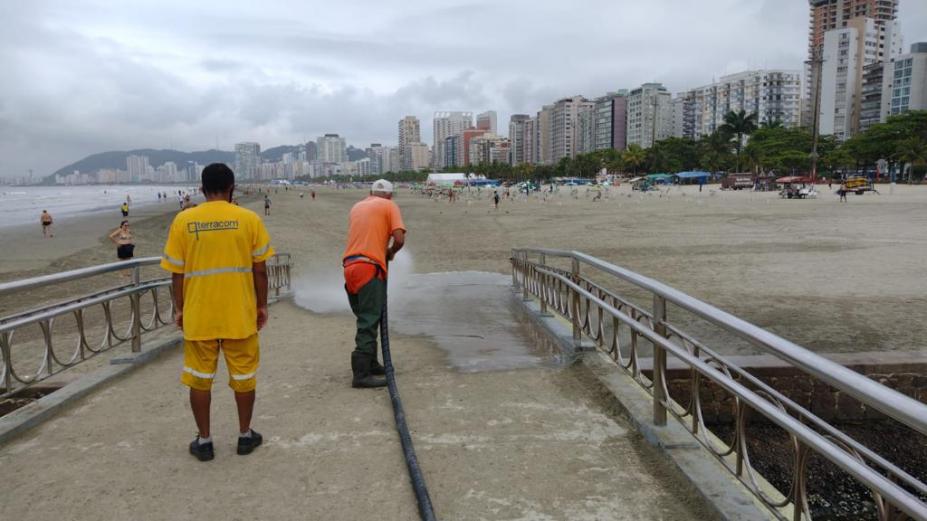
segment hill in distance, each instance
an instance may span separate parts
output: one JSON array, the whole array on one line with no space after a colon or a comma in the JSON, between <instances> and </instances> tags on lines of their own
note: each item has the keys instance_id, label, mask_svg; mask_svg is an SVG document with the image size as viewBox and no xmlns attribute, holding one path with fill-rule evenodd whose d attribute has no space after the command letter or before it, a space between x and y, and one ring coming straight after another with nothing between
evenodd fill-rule
<instances>
[{"instance_id":1,"label":"hill in distance","mask_svg":"<svg viewBox=\"0 0 927 521\"><path fill-rule=\"evenodd\" d=\"M149 157L149 164L156 167L170 161L174 162L179 168L184 168L189 160L201 164L208 164L214 162L223 162L230 163L234 162L234 152L214 150L188 152L166 149L162 150L148 149L137 149L126 151L111 151L93 154L59 169L45 180L53 182L55 175L67 175L76 170L83 172L95 172L101 169L118 169L125 170L127 166L126 157L133 155L140 155Z\"/></svg>"},{"instance_id":2,"label":"hill in distance","mask_svg":"<svg viewBox=\"0 0 927 521\"><path fill-rule=\"evenodd\" d=\"M127 157L133 155L148 156L149 164L155 168L167 162L174 162L178 168L184 168L189 161L204 165L215 162L222 162L231 165L235 162L235 152L212 149L204 151L185 152L171 149L158 150L154 149L136 149L127 151L111 151L93 154L59 169L44 180L53 183L55 175L67 175L76 170L83 172L95 172L102 169L118 169L125 170L127 166ZM299 146L291 145L283 145L264 150L261 154L263 160L276 162L281 160L284 153L297 153Z\"/></svg>"}]
</instances>

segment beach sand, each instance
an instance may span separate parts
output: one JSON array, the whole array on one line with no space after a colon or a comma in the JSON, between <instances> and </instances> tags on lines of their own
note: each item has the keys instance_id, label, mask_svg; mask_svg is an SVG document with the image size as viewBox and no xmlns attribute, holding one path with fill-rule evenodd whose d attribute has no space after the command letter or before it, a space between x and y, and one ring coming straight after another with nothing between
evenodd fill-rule
<instances>
[{"instance_id":1,"label":"beach sand","mask_svg":"<svg viewBox=\"0 0 927 521\"><path fill-rule=\"evenodd\" d=\"M574 199L566 188L544 201L540 195L503 200L498 211L492 208L489 190L452 203L428 199L403 188L396 194L409 230L408 247L417 273L472 270L508 273L512 247L542 247L580 250L662 281L812 349L823 352L901 350L924 350L922 340L927 334L927 321L914 319L927 302L927 279L922 274L927 242L923 231L927 222L927 187L897 186L893 195L883 186L881 195L852 196L843 204L824 187L818 200L782 200L775 193L723 192L710 188L678 187L642 194L625 186L610 189L605 199L594 203L582 188ZM278 251L292 252L296 278L324 272L337 278L350 206L365 195L364 190L316 188L317 199L299 197L300 189L271 191L272 214L265 219ZM0 259L0 281L114 261L116 248L104 236L119 223L119 215L100 215L57 224L55 239L43 239L37 227L1 232L10 252ZM175 206L173 201L132 216L138 256L159 255ZM262 205L256 200L243 204L262 214ZM732 352L744 353L746 349L731 340ZM689 323L688 317L677 312L678 321ZM0 300L0 311L8 311L8 304ZM711 334L695 325L697 333Z\"/></svg>"},{"instance_id":2,"label":"beach sand","mask_svg":"<svg viewBox=\"0 0 927 521\"><path fill-rule=\"evenodd\" d=\"M916 319L927 302L927 279L922 274L926 254L927 187L913 186L881 187L882 194L851 195L846 204L824 186L818 200L782 200L776 193L724 192L710 188L678 187L642 194L624 186L611 189L605 200L594 202L581 191L575 200L565 188L545 202L535 193L528 199L504 200L496 212L485 189L477 200L462 199L454 203L426 199L407 190L396 193L409 231L407 243L418 273L470 270L510 273L509 260L512 247L541 247L579 250L659 280L819 352L923 350L927 321ZM276 195L268 225L279 251L293 252L298 275L333 268L336 274L346 229L346 215L351 204L366 195L361 190L321 191L316 202L292 193ZM722 351L747 355L752 350L700 324L692 324L696 333L717 338ZM670 308L670 319L686 324L693 322L683 312Z\"/></svg>"}]
</instances>

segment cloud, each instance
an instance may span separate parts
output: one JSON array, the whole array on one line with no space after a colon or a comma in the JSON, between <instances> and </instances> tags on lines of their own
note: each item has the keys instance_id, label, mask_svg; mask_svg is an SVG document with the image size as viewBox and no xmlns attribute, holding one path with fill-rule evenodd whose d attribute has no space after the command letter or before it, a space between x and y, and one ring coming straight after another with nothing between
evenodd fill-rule
<instances>
[{"instance_id":1,"label":"cloud","mask_svg":"<svg viewBox=\"0 0 927 521\"><path fill-rule=\"evenodd\" d=\"M672 92L703 85L724 74L748 68L776 67L800 69L806 53L807 7L803 1L759 0L588 0L573 3L520 0L489 2L466 0L347 0L322 4L280 0L229 3L212 0L134 0L131 5L100 0L35 0L0 4L0 175L19 175L30 169L42 175L93 152L141 147L199 149L254 139L267 147L312 139L325 132L339 132L357 147L373 142L396 143L397 120L410 113L421 118L423 141L430 142L432 112L439 110L498 110L501 129L511 113L534 113L544 104L575 93L593 97L621 88L632 88L646 81L662 81ZM907 43L927 39L927 4L905 0L900 13Z\"/></svg>"}]
</instances>

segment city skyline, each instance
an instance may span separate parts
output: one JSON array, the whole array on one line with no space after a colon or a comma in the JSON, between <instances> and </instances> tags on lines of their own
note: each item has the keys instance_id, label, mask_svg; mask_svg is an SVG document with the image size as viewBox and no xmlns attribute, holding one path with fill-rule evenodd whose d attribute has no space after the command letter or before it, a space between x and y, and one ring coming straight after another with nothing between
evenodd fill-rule
<instances>
[{"instance_id":1,"label":"city skyline","mask_svg":"<svg viewBox=\"0 0 927 521\"><path fill-rule=\"evenodd\" d=\"M421 138L430 145L434 111L497 111L499 128L507 126L511 114L530 114L560 98L580 94L592 99L619 88L632 88L651 81L664 84L672 94L710 83L727 74L766 68L801 69L807 56L808 0L745 2L702 2L695 6L679 0L656 2L591 2L581 7L553 4L524 9L518 1L502 5L419 2L404 2L401 7L381 3L349 2L328 8L308 21L292 18L283 1L219 11L218 5L141 1L128 8L90 0L73 2L35 2L16 7L0 6L0 64L11 73L0 89L0 176L44 175L93 152L153 147L187 150L232 149L237 142L302 143L335 131L357 146L393 142L397 119L414 114L421 120ZM927 40L927 3L901 0L898 15L905 44ZM442 18L474 28L474 36L439 32ZM391 29L411 22L422 29L411 42ZM525 24L505 24L499 10L517 12ZM374 26L362 32L351 16L373 16ZM507 48L492 60L476 49ZM490 6L495 16L480 16Z\"/></svg>"}]
</instances>

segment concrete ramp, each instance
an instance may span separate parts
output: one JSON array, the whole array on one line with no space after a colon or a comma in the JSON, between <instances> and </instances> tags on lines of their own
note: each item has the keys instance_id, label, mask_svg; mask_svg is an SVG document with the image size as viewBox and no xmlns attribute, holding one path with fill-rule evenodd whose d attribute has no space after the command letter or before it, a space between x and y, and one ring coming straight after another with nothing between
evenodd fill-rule
<instances>
[{"instance_id":1,"label":"concrete ramp","mask_svg":"<svg viewBox=\"0 0 927 521\"><path fill-rule=\"evenodd\" d=\"M217 379L212 410L216 460L205 464L194 460L185 450L195 431L185 390L178 382L182 358L176 350L81 400L64 413L0 448L0 519L59 520L141 519L414 520L418 515L404 465L386 390L354 390L349 387L353 321L347 314L314 314L286 302L272 306L270 325L262 335L263 347L254 427L265 435L266 444L248 457L235 456L236 418L223 367ZM470 285L452 277L434 287L459 320L442 335L428 336L435 321L445 321L447 311L415 299L397 304L393 351L408 420L439 519L448 520L673 520L712 519L712 514L675 472L614 411L612 399L582 367L559 364L552 347L539 345L525 323L507 328L498 313L499 298L510 298L509 289L495 281Z\"/></svg>"}]
</instances>

